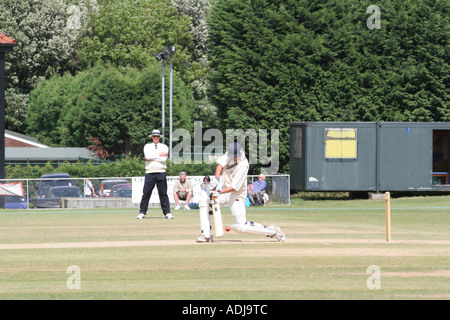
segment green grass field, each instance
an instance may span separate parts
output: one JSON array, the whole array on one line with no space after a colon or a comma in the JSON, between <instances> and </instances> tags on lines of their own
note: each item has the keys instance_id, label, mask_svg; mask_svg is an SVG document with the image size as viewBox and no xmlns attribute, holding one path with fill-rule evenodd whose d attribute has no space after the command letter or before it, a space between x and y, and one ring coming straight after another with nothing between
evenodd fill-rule
<instances>
[{"instance_id":1,"label":"green grass field","mask_svg":"<svg viewBox=\"0 0 450 320\"><path fill-rule=\"evenodd\" d=\"M450 299L450 196L392 199L392 242L386 242L384 200L308 200L294 199L291 206L272 206L247 208L247 220L280 226L287 238L284 244L265 237L228 232L215 243L198 244L193 240L200 235L198 211L176 211L174 220L164 220L160 210L151 209L146 220L136 220L137 210L126 209L66 210L0 210L0 299L149 299L196 300L201 299L232 300L363 299ZM68 287L68 281L75 273L66 272L71 265L79 268L79 289ZM223 211L225 225L232 223L231 213L226 207ZM373 266L380 269L378 274L372 274Z\"/></svg>"}]
</instances>

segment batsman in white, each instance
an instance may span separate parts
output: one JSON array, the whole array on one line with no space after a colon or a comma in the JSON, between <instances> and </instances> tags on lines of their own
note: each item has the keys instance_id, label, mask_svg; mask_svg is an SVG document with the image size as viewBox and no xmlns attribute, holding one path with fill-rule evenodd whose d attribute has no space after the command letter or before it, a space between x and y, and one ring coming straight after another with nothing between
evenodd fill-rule
<instances>
[{"instance_id":1,"label":"batsman in white","mask_svg":"<svg viewBox=\"0 0 450 320\"><path fill-rule=\"evenodd\" d=\"M210 197L208 193L215 189L219 195L217 199L220 206L228 204L235 222L230 228L239 233L247 233L268 236L276 239L281 242L285 241L285 235L281 232L280 228L272 225L268 227L258 223L247 220L245 202L247 195L247 176L249 168L249 164L242 147L237 143L233 143L228 146L226 154L217 159L217 165L215 175L211 180L209 187L209 191L202 192L199 200L201 236L195 240L198 242L213 242L213 238L211 230ZM223 188L217 188L221 184Z\"/></svg>"}]
</instances>

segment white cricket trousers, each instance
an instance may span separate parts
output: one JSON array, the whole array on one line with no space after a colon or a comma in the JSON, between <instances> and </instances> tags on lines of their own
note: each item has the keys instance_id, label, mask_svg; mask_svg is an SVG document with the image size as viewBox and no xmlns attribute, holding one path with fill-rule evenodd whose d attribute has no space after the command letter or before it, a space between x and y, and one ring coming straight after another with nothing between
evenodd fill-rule
<instances>
[{"instance_id":1,"label":"white cricket trousers","mask_svg":"<svg viewBox=\"0 0 450 320\"><path fill-rule=\"evenodd\" d=\"M242 193L230 192L232 193L221 194L217 199L219 206L222 207L228 204L235 222L230 228L239 233L248 233L272 236L277 232L272 228L268 228L265 226L251 221L247 223L246 216L246 209L245 204L246 196L246 192ZM211 216L209 213L209 197L206 192L202 192L199 203L201 232L208 239L211 235Z\"/></svg>"}]
</instances>

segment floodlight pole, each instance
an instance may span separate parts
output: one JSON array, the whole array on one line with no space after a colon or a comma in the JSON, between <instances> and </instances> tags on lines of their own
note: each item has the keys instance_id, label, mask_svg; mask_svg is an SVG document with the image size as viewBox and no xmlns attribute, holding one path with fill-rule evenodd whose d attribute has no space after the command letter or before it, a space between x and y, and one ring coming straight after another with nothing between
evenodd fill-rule
<instances>
[{"instance_id":1,"label":"floodlight pole","mask_svg":"<svg viewBox=\"0 0 450 320\"><path fill-rule=\"evenodd\" d=\"M169 150L170 160L172 160L172 121L172 106L173 102L172 95L172 79L173 69L172 56L175 52L175 48L173 45L169 47L163 47L160 53L155 53L153 54L157 60L162 62L162 128L163 142L165 145L165 74L164 76L165 70L165 59L170 55L170 131L169 135L170 141L170 146Z\"/></svg>"},{"instance_id":2,"label":"floodlight pole","mask_svg":"<svg viewBox=\"0 0 450 320\"><path fill-rule=\"evenodd\" d=\"M161 62L162 62L162 76L161 74L162 80L162 127L163 143L165 143L165 74L164 76L165 70L165 62L166 56L162 49L160 53L155 53L153 54L156 59Z\"/></svg>"},{"instance_id":3,"label":"floodlight pole","mask_svg":"<svg viewBox=\"0 0 450 320\"><path fill-rule=\"evenodd\" d=\"M165 78L164 74L165 70L165 63L163 58L162 60L162 130L163 140L163 144L165 144Z\"/></svg>"},{"instance_id":4,"label":"floodlight pole","mask_svg":"<svg viewBox=\"0 0 450 320\"><path fill-rule=\"evenodd\" d=\"M172 161L172 106L173 102L172 95L172 78L173 70L172 57L173 53L171 54L170 55L170 146L169 151L170 149L169 156L170 161Z\"/></svg>"}]
</instances>

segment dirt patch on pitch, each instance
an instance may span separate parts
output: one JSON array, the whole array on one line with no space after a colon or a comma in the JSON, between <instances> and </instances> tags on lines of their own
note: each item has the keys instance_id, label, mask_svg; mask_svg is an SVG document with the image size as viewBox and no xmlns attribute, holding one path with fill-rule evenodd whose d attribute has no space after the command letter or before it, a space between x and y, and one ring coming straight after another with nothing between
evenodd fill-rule
<instances>
[{"instance_id":1,"label":"dirt patch on pitch","mask_svg":"<svg viewBox=\"0 0 450 320\"><path fill-rule=\"evenodd\" d=\"M0 245L0 250L7 250L30 249L59 249L82 248L102 248L125 247L152 246L166 246L171 245L175 246L184 245L192 245L194 241L190 240L154 240L150 241L116 241L94 242L73 242L51 243L38 243L16 244L4 244Z\"/></svg>"},{"instance_id":2,"label":"dirt patch on pitch","mask_svg":"<svg viewBox=\"0 0 450 320\"><path fill-rule=\"evenodd\" d=\"M419 272L415 271L409 272L382 272L382 276L387 277L403 277L407 278L412 277L450 277L450 270L434 270L432 271L427 271Z\"/></svg>"},{"instance_id":3,"label":"dirt patch on pitch","mask_svg":"<svg viewBox=\"0 0 450 320\"><path fill-rule=\"evenodd\" d=\"M165 246L209 245L232 244L269 244L279 245L278 250L280 255L290 254L315 256L324 255L369 255L390 256L417 255L450 254L450 241L428 240L423 241L407 240L392 241L390 244L394 244L441 245L445 247L425 248L411 248L407 249L399 248L375 248L374 245L386 244L386 240L376 239L329 239L325 240L319 239L287 239L285 243L280 243L273 239L268 238L248 239L232 239L222 238L217 240L214 244L209 243L205 244L197 244L194 239L166 240L119 241L78 242L40 243L0 244L0 250L41 249L60 249L83 248L103 248L126 247ZM294 244L317 245L317 247L302 247L282 246L285 244ZM341 244L349 246L344 247L334 248L331 246ZM266 249L272 251L271 246ZM255 251L256 252L265 249L260 249ZM363 247L360 245L368 245Z\"/></svg>"},{"instance_id":4,"label":"dirt patch on pitch","mask_svg":"<svg viewBox=\"0 0 450 320\"><path fill-rule=\"evenodd\" d=\"M426 277L443 277L445 278L450 277L450 270L433 270L429 271L414 271L392 272L386 272L382 271L381 274L382 277L396 277L405 278ZM353 275L365 275L367 274L357 273L353 273Z\"/></svg>"}]
</instances>

